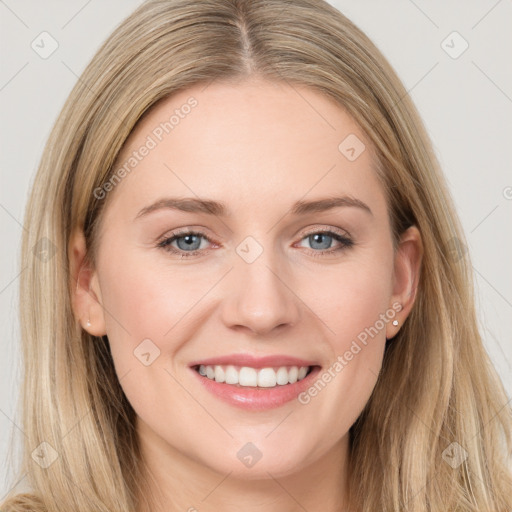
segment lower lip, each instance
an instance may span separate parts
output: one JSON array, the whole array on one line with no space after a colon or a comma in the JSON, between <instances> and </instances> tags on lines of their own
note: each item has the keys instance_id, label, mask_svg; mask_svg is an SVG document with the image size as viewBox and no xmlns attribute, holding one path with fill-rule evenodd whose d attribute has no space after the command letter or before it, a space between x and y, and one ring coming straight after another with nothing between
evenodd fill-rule
<instances>
[{"instance_id":1,"label":"lower lip","mask_svg":"<svg viewBox=\"0 0 512 512\"><path fill-rule=\"evenodd\" d=\"M312 370L305 378L293 384L279 385L271 388L255 387L245 387L216 382L216 381L200 375L195 369L191 368L192 371L207 390L222 400L237 407L248 410L266 410L279 407L293 400L310 386L320 371L320 367L316 366Z\"/></svg>"}]
</instances>

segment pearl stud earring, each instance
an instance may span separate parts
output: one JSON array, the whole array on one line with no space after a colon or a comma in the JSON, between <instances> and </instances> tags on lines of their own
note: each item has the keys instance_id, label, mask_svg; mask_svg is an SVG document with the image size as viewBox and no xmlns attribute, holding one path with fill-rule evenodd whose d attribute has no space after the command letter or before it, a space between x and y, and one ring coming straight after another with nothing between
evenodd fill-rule
<instances>
[{"instance_id":1,"label":"pearl stud earring","mask_svg":"<svg viewBox=\"0 0 512 512\"><path fill-rule=\"evenodd\" d=\"M88 319L86 323L87 327L90 327L91 325L91 323L89 319Z\"/></svg>"},{"instance_id":2,"label":"pearl stud earring","mask_svg":"<svg viewBox=\"0 0 512 512\"><path fill-rule=\"evenodd\" d=\"M397 321L399 320L395 320L391 323L395 326L397 326L399 322Z\"/></svg>"}]
</instances>

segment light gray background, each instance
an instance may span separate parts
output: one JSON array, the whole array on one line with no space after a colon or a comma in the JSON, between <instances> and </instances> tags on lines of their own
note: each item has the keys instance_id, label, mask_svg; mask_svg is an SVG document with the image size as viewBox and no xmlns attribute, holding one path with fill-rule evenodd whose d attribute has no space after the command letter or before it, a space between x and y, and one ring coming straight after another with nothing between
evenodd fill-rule
<instances>
[{"instance_id":1,"label":"light gray background","mask_svg":"<svg viewBox=\"0 0 512 512\"><path fill-rule=\"evenodd\" d=\"M512 6L510 0L453 1L401 0L338 0L330 1L367 33L394 66L422 115L445 173L468 239L468 249L474 267L478 310L486 346L508 392L512 397L512 269L511 219L512 199L512 180L510 151L512 128L512 30ZM0 325L2 351L0 361L0 460L7 460L11 429L16 432L18 445L23 437L20 419L15 410L20 374L17 307L20 266L19 249L27 193L51 127L79 75L102 42L122 19L142 2L135 0L46 0L0 0L1 47L0 98L2 119L0 136L1 154L0 219L2 249L0 255ZM45 60L30 47L42 31L48 31L60 46ZM453 58L443 49L442 42L455 30L470 46L457 58ZM13 484L6 463L2 462L0 470L0 499ZM463 41L451 35L444 44L452 54L462 48Z\"/></svg>"}]
</instances>

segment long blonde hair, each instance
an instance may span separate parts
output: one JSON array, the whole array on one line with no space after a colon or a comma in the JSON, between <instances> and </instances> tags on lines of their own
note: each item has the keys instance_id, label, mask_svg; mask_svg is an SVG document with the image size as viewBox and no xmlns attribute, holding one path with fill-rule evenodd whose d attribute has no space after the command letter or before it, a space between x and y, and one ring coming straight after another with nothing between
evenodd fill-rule
<instances>
[{"instance_id":1,"label":"long blonde hair","mask_svg":"<svg viewBox=\"0 0 512 512\"><path fill-rule=\"evenodd\" d=\"M140 118L159 100L195 84L247 78L254 75L311 88L335 100L355 118L373 144L379 159L376 171L386 191L395 244L403 230L413 223L421 232L424 250L417 300L401 331L386 346L382 370L371 398L350 432L351 510L361 512L390 511L504 512L512 510L512 480L509 461L512 450L512 421L506 393L486 353L477 326L469 256L454 253L453 246L466 241L430 142L416 109L393 69L367 36L337 10L321 0L149 0L122 22L95 55L69 96L46 145L26 209L22 248L20 315L24 371L21 398L25 448L16 481L26 474L32 491L22 494L10 493L1 511L133 511L142 506L141 459L134 427L135 413L123 392L114 369L107 337L94 337L82 330L72 311L71 298L77 276L70 276L68 250L70 235L75 228L84 230L90 261L94 262L97 227L106 201L95 198L94 190L106 183L115 170L116 157ZM44 460L57 459L46 468L35 462L33 452L38 446ZM458 465L448 463L455 450L460 460Z\"/></svg>"}]
</instances>

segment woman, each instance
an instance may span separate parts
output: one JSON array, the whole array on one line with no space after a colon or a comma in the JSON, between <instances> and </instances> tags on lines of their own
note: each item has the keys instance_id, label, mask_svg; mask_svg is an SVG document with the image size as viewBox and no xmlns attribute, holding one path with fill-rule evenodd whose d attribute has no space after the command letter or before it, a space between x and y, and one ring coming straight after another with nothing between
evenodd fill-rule
<instances>
[{"instance_id":1,"label":"woman","mask_svg":"<svg viewBox=\"0 0 512 512\"><path fill-rule=\"evenodd\" d=\"M74 511L246 510L411 511L504 511L512 509L508 460L512 444L510 411L504 391L484 349L477 327L469 262L452 254L453 240L465 240L422 122L394 71L367 37L339 12L321 1L153 1L146 2L118 27L96 55L73 90L50 136L27 208L22 257L31 263L21 277L25 453L20 475L28 473L33 492L8 497L1 510Z\"/></svg>"}]
</instances>

